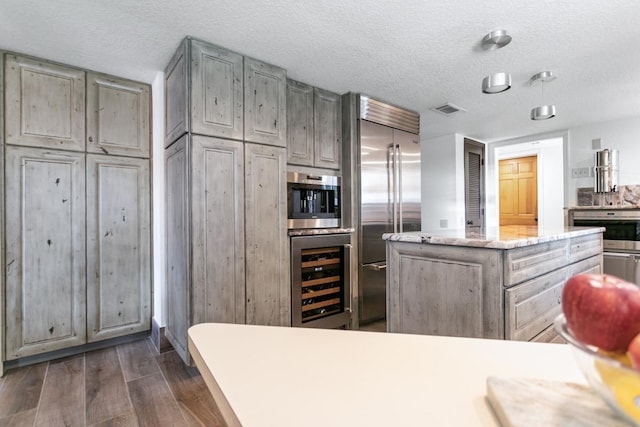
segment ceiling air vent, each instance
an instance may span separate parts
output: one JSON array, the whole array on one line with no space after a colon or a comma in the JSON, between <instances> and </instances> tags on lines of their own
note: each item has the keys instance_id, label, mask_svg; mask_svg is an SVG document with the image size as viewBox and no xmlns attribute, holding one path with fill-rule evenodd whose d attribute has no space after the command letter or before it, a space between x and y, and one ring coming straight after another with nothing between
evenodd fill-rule
<instances>
[{"instance_id":1,"label":"ceiling air vent","mask_svg":"<svg viewBox=\"0 0 640 427\"><path fill-rule=\"evenodd\" d=\"M442 105L432 108L432 110L444 115L449 116L458 112L463 111L461 112L466 112L467 110L451 103L447 103Z\"/></svg>"}]
</instances>

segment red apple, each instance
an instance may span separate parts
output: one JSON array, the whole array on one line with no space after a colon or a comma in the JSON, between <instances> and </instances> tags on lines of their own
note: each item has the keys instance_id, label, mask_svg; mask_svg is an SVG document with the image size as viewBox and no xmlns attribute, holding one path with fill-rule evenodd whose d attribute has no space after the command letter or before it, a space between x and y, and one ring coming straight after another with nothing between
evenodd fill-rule
<instances>
[{"instance_id":1,"label":"red apple","mask_svg":"<svg viewBox=\"0 0 640 427\"><path fill-rule=\"evenodd\" d=\"M631 340L640 333L640 287L614 276L605 274L579 274L568 279L564 287L562 295L562 309L567 321L567 326L576 338L584 343L596 346L604 350L614 352L626 352Z\"/></svg>"},{"instance_id":2,"label":"red apple","mask_svg":"<svg viewBox=\"0 0 640 427\"><path fill-rule=\"evenodd\" d=\"M640 334L637 334L632 340L628 347L627 354L630 360L631 364L633 368L640 371Z\"/></svg>"}]
</instances>

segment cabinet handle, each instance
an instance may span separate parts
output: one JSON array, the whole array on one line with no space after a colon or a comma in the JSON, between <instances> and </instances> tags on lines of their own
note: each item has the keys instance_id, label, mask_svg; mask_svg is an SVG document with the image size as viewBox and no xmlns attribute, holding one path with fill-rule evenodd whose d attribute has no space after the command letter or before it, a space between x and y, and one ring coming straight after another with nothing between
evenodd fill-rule
<instances>
[{"instance_id":1,"label":"cabinet handle","mask_svg":"<svg viewBox=\"0 0 640 427\"><path fill-rule=\"evenodd\" d=\"M387 267L386 263L372 263L374 264L369 264L363 265L363 268L372 270L377 271L383 270L387 268Z\"/></svg>"}]
</instances>

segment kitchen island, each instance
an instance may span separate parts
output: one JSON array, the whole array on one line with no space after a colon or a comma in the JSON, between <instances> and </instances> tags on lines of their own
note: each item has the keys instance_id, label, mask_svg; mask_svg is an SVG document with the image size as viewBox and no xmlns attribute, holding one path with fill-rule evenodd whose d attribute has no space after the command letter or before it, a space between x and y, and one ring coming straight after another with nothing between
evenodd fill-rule
<instances>
[{"instance_id":1,"label":"kitchen island","mask_svg":"<svg viewBox=\"0 0 640 427\"><path fill-rule=\"evenodd\" d=\"M189 329L189 350L229 427L314 426L498 426L497 421L487 400L487 378L491 376L500 378L585 383L568 345L465 338L339 330L207 323L195 325ZM571 415L570 408L580 409L583 402L579 400L563 406L558 416ZM525 411L536 411L536 403L528 399L521 405ZM594 422L579 425L610 425ZM558 420L559 425L568 425Z\"/></svg>"},{"instance_id":2,"label":"kitchen island","mask_svg":"<svg viewBox=\"0 0 640 427\"><path fill-rule=\"evenodd\" d=\"M560 340L552 327L553 320L561 311L561 293L566 279L578 273L599 273L602 269L602 235L604 228L563 227L559 229L544 230L535 226L518 226L510 225L479 232L460 230L446 230L436 233L422 232L385 234L387 249L387 330L391 332L529 341L553 342Z\"/></svg>"}]
</instances>

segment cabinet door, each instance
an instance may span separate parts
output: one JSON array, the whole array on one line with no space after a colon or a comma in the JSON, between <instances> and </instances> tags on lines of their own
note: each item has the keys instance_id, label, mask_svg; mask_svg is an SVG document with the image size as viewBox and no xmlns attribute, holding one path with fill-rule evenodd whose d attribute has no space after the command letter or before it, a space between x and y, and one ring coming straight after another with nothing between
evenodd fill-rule
<instances>
[{"instance_id":1,"label":"cabinet door","mask_svg":"<svg viewBox=\"0 0 640 427\"><path fill-rule=\"evenodd\" d=\"M150 134L149 128L150 116L150 91L148 85L92 73L88 73L87 78L87 152L149 158Z\"/></svg>"},{"instance_id":2,"label":"cabinet door","mask_svg":"<svg viewBox=\"0 0 640 427\"><path fill-rule=\"evenodd\" d=\"M247 143L245 147L245 196L246 250L246 311L247 323L252 324L289 326L291 322L290 308L291 304L289 277L289 240L287 236L286 154L286 149Z\"/></svg>"},{"instance_id":3,"label":"cabinet door","mask_svg":"<svg viewBox=\"0 0 640 427\"><path fill-rule=\"evenodd\" d=\"M89 154L87 158L87 312L88 342L149 330L151 316L150 229L150 206L149 161L144 159Z\"/></svg>"},{"instance_id":4,"label":"cabinet door","mask_svg":"<svg viewBox=\"0 0 640 427\"><path fill-rule=\"evenodd\" d=\"M192 221L191 225L193 254L192 273L192 297L193 324L206 322L245 323L244 220L244 163L242 142L199 136L194 136L191 141L192 153Z\"/></svg>"},{"instance_id":5,"label":"cabinet door","mask_svg":"<svg viewBox=\"0 0 640 427\"><path fill-rule=\"evenodd\" d=\"M191 93L192 133L242 140L243 136L243 57L239 54L227 50L201 41L191 40L192 86Z\"/></svg>"},{"instance_id":6,"label":"cabinet door","mask_svg":"<svg viewBox=\"0 0 640 427\"><path fill-rule=\"evenodd\" d=\"M188 77L188 68L187 51L189 44L189 39L184 39L176 51L165 70L165 147L169 146L188 131L189 127L187 99Z\"/></svg>"},{"instance_id":7,"label":"cabinet door","mask_svg":"<svg viewBox=\"0 0 640 427\"><path fill-rule=\"evenodd\" d=\"M10 146L6 150L6 318L7 324L6 347L6 359L13 359L85 343L86 328L85 307L85 205L84 154Z\"/></svg>"},{"instance_id":8,"label":"cabinet door","mask_svg":"<svg viewBox=\"0 0 640 427\"><path fill-rule=\"evenodd\" d=\"M251 58L245 57L244 66L245 91L244 95L245 109L245 128L244 137L245 141L261 143L282 147L286 147L286 70L261 62Z\"/></svg>"},{"instance_id":9,"label":"cabinet door","mask_svg":"<svg viewBox=\"0 0 640 427\"><path fill-rule=\"evenodd\" d=\"M315 155L314 166L335 169L340 169L341 137L341 96L321 89L314 88L314 133Z\"/></svg>"},{"instance_id":10,"label":"cabinet door","mask_svg":"<svg viewBox=\"0 0 640 427\"><path fill-rule=\"evenodd\" d=\"M313 157L314 153L313 142L314 135L313 108L314 91L312 86L289 79L287 81L287 163L292 164L309 166L313 166Z\"/></svg>"},{"instance_id":11,"label":"cabinet door","mask_svg":"<svg viewBox=\"0 0 640 427\"><path fill-rule=\"evenodd\" d=\"M52 64L39 60L11 55L6 55L5 62L6 141L8 144L78 151L85 151L85 76L84 71Z\"/></svg>"},{"instance_id":12,"label":"cabinet door","mask_svg":"<svg viewBox=\"0 0 640 427\"><path fill-rule=\"evenodd\" d=\"M167 338L184 361L188 360L187 339L187 330L190 325L190 304L189 243L188 203L189 197L188 190L187 147L188 135L184 135L165 151L165 177L166 205L165 220L166 254L167 320L165 333Z\"/></svg>"}]
</instances>

